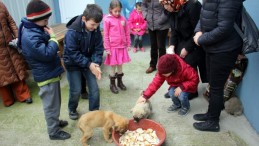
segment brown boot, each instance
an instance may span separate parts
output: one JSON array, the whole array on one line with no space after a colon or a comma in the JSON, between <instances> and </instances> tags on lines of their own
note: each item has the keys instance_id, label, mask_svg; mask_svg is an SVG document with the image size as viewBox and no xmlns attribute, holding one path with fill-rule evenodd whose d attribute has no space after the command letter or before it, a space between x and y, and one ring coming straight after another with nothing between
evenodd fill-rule
<instances>
[{"instance_id":1,"label":"brown boot","mask_svg":"<svg viewBox=\"0 0 259 146\"><path fill-rule=\"evenodd\" d=\"M119 92L117 86L116 88L115 79L116 81L116 76L110 76L109 74L110 82L110 89L113 93L118 94Z\"/></svg>"},{"instance_id":2,"label":"brown boot","mask_svg":"<svg viewBox=\"0 0 259 146\"><path fill-rule=\"evenodd\" d=\"M117 74L116 72L117 82L117 86L122 90L126 90L126 86L124 85L122 81L122 76L125 74L121 73L123 74Z\"/></svg>"}]
</instances>

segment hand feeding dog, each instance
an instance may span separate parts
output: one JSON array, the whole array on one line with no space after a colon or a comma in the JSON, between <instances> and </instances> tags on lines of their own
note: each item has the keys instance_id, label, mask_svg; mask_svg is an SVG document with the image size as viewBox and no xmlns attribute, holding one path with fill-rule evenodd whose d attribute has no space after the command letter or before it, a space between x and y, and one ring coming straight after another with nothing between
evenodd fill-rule
<instances>
[{"instance_id":1,"label":"hand feeding dog","mask_svg":"<svg viewBox=\"0 0 259 146\"><path fill-rule=\"evenodd\" d=\"M129 120L113 112L109 111L104 111L98 110L96 111L91 111L81 116L78 122L78 125L83 134L82 138L81 136L81 141L83 145L83 146L87 146L87 140L93 136L93 132L94 128L98 127L102 127L103 128L103 132L104 138L107 142L111 143L112 141L111 137L112 131L113 130L120 132L118 133L123 133L127 131Z\"/></svg>"},{"instance_id":2,"label":"hand feeding dog","mask_svg":"<svg viewBox=\"0 0 259 146\"><path fill-rule=\"evenodd\" d=\"M152 113L152 106L150 101L148 100L145 102L137 103L131 110L132 115L133 113L134 122L140 122L138 121L144 118L148 118Z\"/></svg>"}]
</instances>

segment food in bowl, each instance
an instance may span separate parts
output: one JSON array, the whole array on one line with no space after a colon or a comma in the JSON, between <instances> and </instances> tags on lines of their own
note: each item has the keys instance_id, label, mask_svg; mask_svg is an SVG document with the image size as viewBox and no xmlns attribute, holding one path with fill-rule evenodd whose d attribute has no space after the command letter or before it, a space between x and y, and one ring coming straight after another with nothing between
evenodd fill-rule
<instances>
[{"instance_id":1,"label":"food in bowl","mask_svg":"<svg viewBox=\"0 0 259 146\"><path fill-rule=\"evenodd\" d=\"M122 146L142 145L149 146L155 146L159 144L159 139L156 133L157 132L150 128L146 130L141 129L143 128L139 128L137 129L132 131L128 130L119 138L119 144Z\"/></svg>"}]
</instances>

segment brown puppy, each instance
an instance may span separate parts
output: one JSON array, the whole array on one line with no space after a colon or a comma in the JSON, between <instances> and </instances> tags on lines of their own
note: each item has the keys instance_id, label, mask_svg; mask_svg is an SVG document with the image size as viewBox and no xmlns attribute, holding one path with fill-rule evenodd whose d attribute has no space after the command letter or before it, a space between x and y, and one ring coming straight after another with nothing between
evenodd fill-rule
<instances>
[{"instance_id":1,"label":"brown puppy","mask_svg":"<svg viewBox=\"0 0 259 146\"><path fill-rule=\"evenodd\" d=\"M109 111L104 111L98 110L96 111L91 111L81 116L79 120L78 125L83 134L81 141L83 145L83 146L87 146L87 140L93 136L93 129L97 127L103 127L103 134L104 138L106 141L111 143L112 141L111 137L112 131L113 130L117 131L121 133L127 132L126 131L128 127L129 120L113 112Z\"/></svg>"}]
</instances>

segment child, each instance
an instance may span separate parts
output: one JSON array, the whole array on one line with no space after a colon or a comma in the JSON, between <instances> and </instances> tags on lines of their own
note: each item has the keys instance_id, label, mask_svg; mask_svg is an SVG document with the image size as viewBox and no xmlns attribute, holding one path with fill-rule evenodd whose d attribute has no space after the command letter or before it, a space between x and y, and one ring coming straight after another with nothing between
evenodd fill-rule
<instances>
[{"instance_id":1,"label":"child","mask_svg":"<svg viewBox=\"0 0 259 146\"><path fill-rule=\"evenodd\" d=\"M146 30L147 23L144 19L142 14L142 10L141 8L142 2L137 2L136 5L136 9L134 9L131 13L129 18L128 21L131 31L131 32L134 36L134 47L133 52L136 53L137 51L138 46L139 48L143 53L145 51L142 44L142 37L144 34Z\"/></svg>"},{"instance_id":2,"label":"child","mask_svg":"<svg viewBox=\"0 0 259 146\"><path fill-rule=\"evenodd\" d=\"M66 121L59 120L61 103L60 80L60 76L64 71L61 65L60 60L58 56L58 43L53 32L52 28L48 27L48 20L52 13L51 9L47 4L40 0L32 0L27 6L26 14L28 18L23 18L21 24L19 28L19 39L18 46L22 46L22 52L32 71L33 76L39 87L40 88L39 95L41 98L45 115L49 137L52 140L64 140L70 138L70 134L65 132L60 129L65 126L69 123Z\"/></svg>"},{"instance_id":3,"label":"child","mask_svg":"<svg viewBox=\"0 0 259 146\"><path fill-rule=\"evenodd\" d=\"M81 94L81 90L82 74L87 81L89 92L89 111L99 110L100 104L100 97L99 88L96 79L101 80L101 71L100 66L102 62L103 50L104 52L102 37L100 30L99 25L102 20L103 15L102 11L100 7L94 4L88 4L82 15L77 16L71 19L67 24L68 30L65 36L64 43L64 53L63 57L65 66L67 71L67 79L70 87L69 92L69 100L68 105L69 115L70 119L74 120L78 119L79 115L77 111L78 104Z\"/></svg>"},{"instance_id":4,"label":"child","mask_svg":"<svg viewBox=\"0 0 259 146\"><path fill-rule=\"evenodd\" d=\"M164 83L165 79L170 86L169 89L169 94L173 102L173 106L172 104L168 109L168 112L176 111L179 109L178 115L184 116L185 115L189 112L190 108L190 104L188 99L188 95L191 93L195 93L196 92L199 81L198 75L196 71L190 66L183 61L178 55L172 54L167 54L162 56L159 60L158 65L158 72L151 83L149 84L148 88L144 91L142 96L140 96L137 102L137 103L142 102L146 102L161 86Z\"/></svg>"},{"instance_id":5,"label":"child","mask_svg":"<svg viewBox=\"0 0 259 146\"><path fill-rule=\"evenodd\" d=\"M118 93L118 89L115 84L116 77L117 79L117 86L122 90L126 90L126 88L122 81L122 76L124 75L122 71L122 64L129 62L130 62L130 58L128 54L128 52L130 49L130 37L129 28L128 28L126 19L122 16L120 15L122 6L120 1L118 0L112 0L110 4L109 11L110 13L104 17L104 47L107 53L106 59L104 63L105 64L111 66L111 71L109 76L110 78L110 89L113 93L117 94ZM117 73L115 73L116 67L117 69Z\"/></svg>"}]
</instances>

